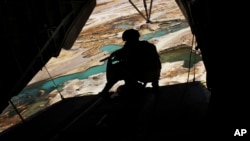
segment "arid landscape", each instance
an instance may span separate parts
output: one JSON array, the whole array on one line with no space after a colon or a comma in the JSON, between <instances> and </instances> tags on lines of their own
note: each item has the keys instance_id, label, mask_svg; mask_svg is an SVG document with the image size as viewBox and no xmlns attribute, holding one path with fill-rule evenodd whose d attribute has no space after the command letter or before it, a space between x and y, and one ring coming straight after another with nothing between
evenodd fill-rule
<instances>
[{"instance_id":1,"label":"arid landscape","mask_svg":"<svg viewBox=\"0 0 250 141\"><path fill-rule=\"evenodd\" d=\"M21 94L13 98L13 100L21 114L25 118L40 110L45 108L61 100L60 96L67 97L82 96L92 94L98 94L104 86L106 82L105 65L101 60L108 56L112 51L106 50L102 50L103 47L122 46L124 42L122 41L121 36L124 31L129 28L133 28L139 30L142 40L146 40L155 44L162 60L162 69L161 73L160 86L169 85L180 83L184 83L188 81L192 81L195 76L195 81L201 81L205 84L205 78L206 72L200 57L199 51L195 52L191 51L195 44L194 39L188 24L174 0L154 0L153 2L150 20L152 22L148 23L146 21L127 0L97 0L97 5L89 19L71 49L67 50L62 49L59 56L50 60L42 70L38 72ZM20 121L19 116L15 114L12 107L8 106L0 116L0 132L16 123ZM182 48L189 48L189 52L185 52L187 57L191 52L197 57L194 63L189 67L185 67L185 63L184 59L172 58L165 59L167 52L170 52ZM145 13L144 5L142 0L132 0L141 12ZM94 73L86 74L87 71L96 66L105 66ZM113 87L111 91L115 91L117 87L124 82L119 82ZM80 77L83 74L87 76ZM148 1L148 9L150 2ZM47 87L51 88L48 91Z\"/></svg>"}]
</instances>

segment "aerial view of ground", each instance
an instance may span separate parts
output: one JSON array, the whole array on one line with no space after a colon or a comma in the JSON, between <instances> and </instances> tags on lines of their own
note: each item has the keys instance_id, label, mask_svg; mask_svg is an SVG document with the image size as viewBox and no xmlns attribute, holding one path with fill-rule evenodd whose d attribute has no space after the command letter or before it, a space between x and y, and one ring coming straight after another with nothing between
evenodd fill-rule
<instances>
[{"instance_id":1,"label":"aerial view of ground","mask_svg":"<svg viewBox=\"0 0 250 141\"><path fill-rule=\"evenodd\" d=\"M62 49L59 56L50 60L36 75L22 92L18 95L12 98L13 103L14 103L22 116L26 118L38 111L47 107L61 100L61 96L69 97L99 94L106 82L106 62L101 60L109 56L110 53L121 47L124 43L121 38L122 33L127 29L132 28L137 29L141 35L140 40L147 40L156 45L162 64L161 76L159 82L160 86L169 85L191 81L195 78L195 81L200 81L205 83L206 72L199 51L194 51L195 40L188 24L185 18L182 14L175 0L154 0L152 4L152 8L150 16L150 22L146 22L145 18L131 5L128 0L97 0L97 4L89 19L83 28L71 49L68 50ZM13 125L21 121L20 119L10 104L0 115L0 132ZM142 0L131 0L143 14L146 15L145 6ZM110 91L115 91L117 87L124 82L120 81ZM148 10L150 6L150 0L147 1Z\"/></svg>"}]
</instances>

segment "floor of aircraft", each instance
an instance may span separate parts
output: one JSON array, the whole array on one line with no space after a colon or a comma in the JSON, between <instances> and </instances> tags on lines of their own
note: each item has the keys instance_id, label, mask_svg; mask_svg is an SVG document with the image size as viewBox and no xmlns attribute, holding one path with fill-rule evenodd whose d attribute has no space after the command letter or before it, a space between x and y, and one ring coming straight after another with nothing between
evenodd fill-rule
<instances>
[{"instance_id":1,"label":"floor of aircraft","mask_svg":"<svg viewBox=\"0 0 250 141\"><path fill-rule=\"evenodd\" d=\"M1 134L3 138L14 139L44 139L53 141L57 141L69 138L77 138L94 141L101 140L122 140L147 139L151 140L168 138L170 136L177 136L181 135L188 136L196 135L201 127L205 127L206 117L210 95L210 92L199 82L191 82L187 83L177 84L160 87L160 92L157 96L151 92L151 88L146 88L145 92L141 93L134 93L116 97L109 100L104 100L96 95L81 97L68 98L35 115L25 122L15 126Z\"/></svg>"}]
</instances>

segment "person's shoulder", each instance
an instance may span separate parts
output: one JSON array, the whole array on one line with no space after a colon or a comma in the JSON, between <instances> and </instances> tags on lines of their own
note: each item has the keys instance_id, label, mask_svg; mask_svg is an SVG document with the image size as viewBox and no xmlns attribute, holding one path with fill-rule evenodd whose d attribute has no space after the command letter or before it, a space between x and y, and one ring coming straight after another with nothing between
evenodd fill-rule
<instances>
[{"instance_id":1,"label":"person's shoulder","mask_svg":"<svg viewBox=\"0 0 250 141\"><path fill-rule=\"evenodd\" d=\"M151 46L156 46L154 44L148 41L144 40L140 41L141 44Z\"/></svg>"},{"instance_id":2,"label":"person's shoulder","mask_svg":"<svg viewBox=\"0 0 250 141\"><path fill-rule=\"evenodd\" d=\"M148 41L141 41L142 46L153 49L153 48L157 48L156 47L153 43L151 43Z\"/></svg>"},{"instance_id":3,"label":"person's shoulder","mask_svg":"<svg viewBox=\"0 0 250 141\"><path fill-rule=\"evenodd\" d=\"M140 43L145 44L152 44L146 40L141 40Z\"/></svg>"}]
</instances>

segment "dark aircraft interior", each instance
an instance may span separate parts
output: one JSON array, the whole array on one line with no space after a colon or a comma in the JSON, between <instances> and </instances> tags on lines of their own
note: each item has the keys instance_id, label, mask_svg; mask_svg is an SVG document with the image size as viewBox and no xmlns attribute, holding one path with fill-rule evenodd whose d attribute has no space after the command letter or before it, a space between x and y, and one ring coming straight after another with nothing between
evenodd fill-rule
<instances>
[{"instance_id":1,"label":"dark aircraft interior","mask_svg":"<svg viewBox=\"0 0 250 141\"><path fill-rule=\"evenodd\" d=\"M58 56L62 48L66 49L70 49L92 12L96 5L96 0L4 0L0 2L0 18L2 53L2 61L6 60L2 69L2 74L8 76L2 76L1 80L0 111L4 110L7 105L11 103L10 99L21 91L41 68L48 62L50 58ZM162 125L160 121L153 125L149 123L140 125L140 130L149 129L152 134L147 136L144 134L139 137L151 140L166 139L170 136L197 136L202 135L206 136L219 135L224 135L233 136L235 129L248 128L246 124L245 107L240 110L235 109L245 106L243 102L239 102L241 99L230 94L225 97L225 93L221 93L217 92L218 81L217 74L221 74L221 79L224 78L224 65L219 65L213 61L222 59L214 52L214 48L222 44L226 40L220 40L214 36L214 30L217 30L216 34L224 36L224 28L218 19L218 14L214 13L215 3L207 0L175 0L187 20L193 33L197 40L197 49L201 50L203 60L207 73L207 81L208 85L207 89L211 95L207 110L204 117L201 119L183 122L179 122L180 126L168 123ZM107 116L103 111L107 110L110 103L102 103L100 99L95 97L88 100L76 99L70 99L56 105L42 114L32 118L21 125L10 129L0 135L0 140L5 139L22 139L27 140L31 139L58 140L63 140L67 137L72 138L77 137L88 140L99 140L103 139L112 140L120 140L125 139L121 137L126 132L130 140L135 139L133 130L127 129L129 125L134 125L133 119L124 122L125 117L130 119L134 111L128 111L126 115L125 113L113 114L113 122L108 121L109 118L106 118L107 125L96 122ZM72 102L78 106L72 106L73 111L65 112L63 108ZM176 86L167 88L173 91L177 91L185 87L177 84ZM191 127L191 122L195 123L193 128L182 128L182 124ZM231 98L236 102L241 103L239 107L235 103L232 107ZM147 114L145 111L142 119L146 120ZM54 126L49 126L54 124L57 119L58 124ZM67 116L64 120L57 117ZM114 120L119 114L121 118ZM110 112L110 118L112 120L112 112ZM217 26L222 26L220 31ZM49 117L52 121L46 121ZM90 122L79 122L84 120ZM160 125L161 130L157 129ZM223 12L220 16L227 12ZM158 132L154 132L152 128ZM45 132L39 134L37 132ZM113 131L115 135L111 135ZM135 107L135 105L129 105ZM178 111L178 108L174 110ZM31 137L33 133L34 137Z\"/></svg>"}]
</instances>

